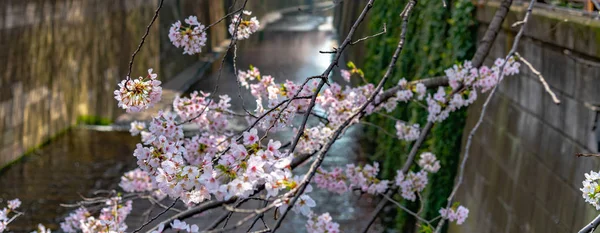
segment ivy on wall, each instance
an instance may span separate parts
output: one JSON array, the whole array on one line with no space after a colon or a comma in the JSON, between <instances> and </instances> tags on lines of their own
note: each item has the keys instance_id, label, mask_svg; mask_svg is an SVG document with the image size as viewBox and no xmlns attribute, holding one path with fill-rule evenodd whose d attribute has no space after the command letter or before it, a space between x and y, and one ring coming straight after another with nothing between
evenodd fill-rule
<instances>
[{"instance_id":1,"label":"ivy on wall","mask_svg":"<svg viewBox=\"0 0 600 233\"><path fill-rule=\"evenodd\" d=\"M476 33L474 14L475 6L468 0L447 1L448 7L444 9L442 0L419 0L410 18L407 35L407 41L389 85L394 85L402 78L413 80L443 75L445 69L472 57L475 49ZM451 193L461 148L462 131L465 123L466 111L463 109L452 114L448 119L434 127L421 151L430 151L436 154L441 163L442 169L431 177L429 187L423 198L427 201L421 214L428 220L436 217L440 208L446 206L446 198ZM370 15L368 34L378 33L385 22L388 26L388 32L376 39L366 41L367 51L363 67L368 81L377 82L382 76L396 46L401 27L401 8L388 6L403 6L408 0L383 0L374 6ZM392 179L396 170L401 168L410 149L410 143L403 142L380 133L373 127L366 127L366 138L372 141L372 160L382 161L383 178ZM427 111L421 104L414 102L400 107L392 113L394 117L425 126ZM398 212L393 223L385 224L394 227L401 232L415 232L415 219L403 212ZM369 121L390 130L394 129L395 120L379 115L370 116ZM404 202L409 208L418 209L418 203Z\"/></svg>"}]
</instances>

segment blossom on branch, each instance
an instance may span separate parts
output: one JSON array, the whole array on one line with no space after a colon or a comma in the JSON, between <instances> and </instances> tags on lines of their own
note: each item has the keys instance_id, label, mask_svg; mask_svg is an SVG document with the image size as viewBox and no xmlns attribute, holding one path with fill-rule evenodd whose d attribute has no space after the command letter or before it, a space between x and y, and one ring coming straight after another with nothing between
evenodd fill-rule
<instances>
[{"instance_id":1,"label":"blossom on branch","mask_svg":"<svg viewBox=\"0 0 600 233\"><path fill-rule=\"evenodd\" d=\"M324 213L320 215L311 214L306 224L306 228L308 233L325 233L323 232L332 233L338 233L340 232L339 228L339 224L335 222L333 222L333 220L329 213Z\"/></svg>"},{"instance_id":2,"label":"blossom on branch","mask_svg":"<svg viewBox=\"0 0 600 233\"><path fill-rule=\"evenodd\" d=\"M143 122L134 121L130 123L130 128L129 132L130 132L132 136L135 136L139 134L146 128L146 124Z\"/></svg>"},{"instance_id":3,"label":"blossom on branch","mask_svg":"<svg viewBox=\"0 0 600 233\"><path fill-rule=\"evenodd\" d=\"M21 203L21 202L18 198L11 200L7 201L7 205L4 209L0 209L0 233L5 231L8 227L8 223L9 224L17 217L21 215L16 209L20 207Z\"/></svg>"},{"instance_id":4,"label":"blossom on branch","mask_svg":"<svg viewBox=\"0 0 600 233\"><path fill-rule=\"evenodd\" d=\"M249 20L243 19L243 15L249 15L253 13L249 11L243 11L242 14L238 14L234 15L232 20L229 26L229 33L233 36L235 36L237 40L241 40L249 38L251 34L252 34L259 30L260 24L256 17L253 17ZM237 30L235 29L237 24Z\"/></svg>"},{"instance_id":5,"label":"blossom on branch","mask_svg":"<svg viewBox=\"0 0 600 233\"><path fill-rule=\"evenodd\" d=\"M598 210L600 210L600 187L598 183L600 179L600 173L592 171L589 172L591 173L586 173L585 176L586 179L582 182L583 184L583 188L579 189L582 191L582 195L586 202L590 203L592 205Z\"/></svg>"},{"instance_id":6,"label":"blossom on branch","mask_svg":"<svg viewBox=\"0 0 600 233\"><path fill-rule=\"evenodd\" d=\"M478 90L482 93L489 91L494 87L506 76L518 74L519 72L520 63L516 62L514 57L510 57L505 64L505 59L498 58L492 67L482 66L479 68L473 67L470 61L466 61L461 65L455 65L451 68L444 70L449 81L449 87L439 87L437 93L433 95L428 94L426 99L428 107L428 121L435 122L440 122L446 119L449 115L449 113L472 104L476 99Z\"/></svg>"},{"instance_id":7,"label":"blossom on branch","mask_svg":"<svg viewBox=\"0 0 600 233\"><path fill-rule=\"evenodd\" d=\"M440 168L440 162L439 162L434 154L430 152L425 152L420 155L420 158L418 162L418 165L424 170L431 173L436 173Z\"/></svg>"},{"instance_id":8,"label":"blossom on branch","mask_svg":"<svg viewBox=\"0 0 600 233\"><path fill-rule=\"evenodd\" d=\"M442 218L446 219L450 222L455 222L459 225L461 225L465 221L468 216L469 210L465 207L461 205L459 206L455 206L447 209L445 208L440 209L439 213L441 214Z\"/></svg>"},{"instance_id":9,"label":"blossom on branch","mask_svg":"<svg viewBox=\"0 0 600 233\"><path fill-rule=\"evenodd\" d=\"M408 142L416 140L419 137L420 133L420 129L418 124L409 125L401 121L397 121L395 127L397 131L397 135L398 139L408 141Z\"/></svg>"},{"instance_id":10,"label":"blossom on branch","mask_svg":"<svg viewBox=\"0 0 600 233\"><path fill-rule=\"evenodd\" d=\"M184 27L180 21L175 22L171 27L169 31L169 38L173 45L178 48L183 47L184 51L183 54L187 54L191 55L196 54L201 52L201 48L206 45L207 35L205 26L199 23L196 16L190 16L183 21L189 26Z\"/></svg>"},{"instance_id":11,"label":"blossom on branch","mask_svg":"<svg viewBox=\"0 0 600 233\"><path fill-rule=\"evenodd\" d=\"M152 73L153 69L149 69L148 74L145 78L141 77L137 79L126 79L121 81L118 85L119 89L114 91L115 98L118 102L118 106L124 109L128 112L138 112L149 108L161 100L162 90L160 86L161 82L157 80L157 74Z\"/></svg>"},{"instance_id":12,"label":"blossom on branch","mask_svg":"<svg viewBox=\"0 0 600 233\"><path fill-rule=\"evenodd\" d=\"M125 220L132 210L132 201L130 200L123 203L121 197L117 196L106 200L105 207L101 209L98 217L93 217L85 207L81 207L72 213L60 224L63 231L69 233L81 232L86 233L109 232L125 232L127 229L127 225L125 224Z\"/></svg>"}]
</instances>

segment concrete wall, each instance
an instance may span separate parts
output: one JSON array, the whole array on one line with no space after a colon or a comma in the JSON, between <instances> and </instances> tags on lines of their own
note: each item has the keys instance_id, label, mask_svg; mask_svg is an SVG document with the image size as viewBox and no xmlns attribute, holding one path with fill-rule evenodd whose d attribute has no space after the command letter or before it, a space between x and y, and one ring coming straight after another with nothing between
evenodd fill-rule
<instances>
[{"instance_id":1,"label":"concrete wall","mask_svg":"<svg viewBox=\"0 0 600 233\"><path fill-rule=\"evenodd\" d=\"M112 118L123 111L118 109L112 93L118 81L125 77L131 53L135 50L158 4L157 0L1 0L0 8L0 168L16 158L74 124L79 116L95 116ZM215 21L224 15L223 0L187 0L183 1L166 1L159 18L152 28L144 46L135 59L132 76L144 75L149 67L158 71L160 80L167 81L184 68L198 60L200 56L182 56L182 51L173 47L167 37L168 28L174 21L195 13L202 22ZM225 24L220 24L210 30L210 44L214 45L225 38Z\"/></svg>"},{"instance_id":2,"label":"concrete wall","mask_svg":"<svg viewBox=\"0 0 600 233\"><path fill-rule=\"evenodd\" d=\"M465 224L461 226L451 225L450 232L575 232L600 213L584 202L580 190L585 173L600 168L600 158L578 158L573 155L578 152L598 152L598 138L593 130L596 113L585 106L585 102L600 103L600 69L595 62L600 61L600 22L586 17L542 9L536 6L517 51L526 58L542 73L562 103L558 105L553 104L537 78L523 65L520 76L505 78L490 104L483 123L475 135L466 169L465 179L457 199L471 211ZM485 64L490 65L495 58L505 56L509 50L517 30L509 26L524 16L524 6L513 6ZM480 23L479 34L481 38L497 7L496 3L489 3L477 9L477 17ZM467 135L479 116L484 98L480 98L477 103L469 108L467 126L463 136L463 146ZM564 54L565 49L570 50L571 56Z\"/></svg>"}]
</instances>

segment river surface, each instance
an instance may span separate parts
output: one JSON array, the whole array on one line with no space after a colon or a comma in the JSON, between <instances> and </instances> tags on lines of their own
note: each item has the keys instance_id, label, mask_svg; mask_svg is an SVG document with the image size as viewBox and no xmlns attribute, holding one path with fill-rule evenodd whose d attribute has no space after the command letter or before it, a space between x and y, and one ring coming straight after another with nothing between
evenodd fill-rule
<instances>
[{"instance_id":1,"label":"river surface","mask_svg":"<svg viewBox=\"0 0 600 233\"><path fill-rule=\"evenodd\" d=\"M91 196L94 190L105 190L118 189L117 184L121 174L136 167L132 152L139 139L124 132L102 132L76 128L58 137L50 143L24 159L14 164L0 174L0 196L3 200L19 197L23 201L22 210L26 213L11 225L11 230L17 232L28 232L38 223L42 223L54 229L58 228L58 222L72 209L59 206L63 203L72 203L81 199L80 195ZM237 53L236 65L238 69L248 69L249 64L258 67L263 75L273 75L279 83L287 79L298 82L308 77L321 74L328 66L332 58L330 54L320 54L318 50L329 50L336 45L334 34L330 29L331 18L300 13L286 15L249 40L241 41ZM373 205L372 198L367 195L360 196L352 193L340 195L316 189L311 194L317 203L316 213L330 212L335 221L339 222L345 232L355 232L363 226L364 222L363 216L368 215ZM247 109L253 110L256 106L248 91L242 90L240 99L232 66L232 62L228 59L218 79L220 61L215 64L204 78L193 86L193 90L213 91L216 84L220 85L216 94L227 94L231 96L234 109L241 110L242 100ZM364 157L360 146L360 128L352 128L333 147L324 162L323 167L340 166L357 161ZM291 214L283 224L280 232L304 232L306 219L302 216ZM216 217L222 214L223 210L217 209L196 217L193 221L199 224L201 229ZM130 231L139 226L142 211L133 212L129 221ZM283 132L274 136L283 141L288 141L293 135L289 132ZM265 219L269 225L274 224L273 213L269 213ZM299 175L309 167L305 164L294 173ZM234 224L243 215L235 214L230 221ZM147 203L135 203L136 207L148 207ZM257 224L253 231L262 230L262 224ZM381 231L381 225L376 225L373 232ZM255 206L260 203L247 203L245 207ZM151 213L152 216L161 211L157 209ZM242 228L237 232L244 232L248 228Z\"/></svg>"}]
</instances>

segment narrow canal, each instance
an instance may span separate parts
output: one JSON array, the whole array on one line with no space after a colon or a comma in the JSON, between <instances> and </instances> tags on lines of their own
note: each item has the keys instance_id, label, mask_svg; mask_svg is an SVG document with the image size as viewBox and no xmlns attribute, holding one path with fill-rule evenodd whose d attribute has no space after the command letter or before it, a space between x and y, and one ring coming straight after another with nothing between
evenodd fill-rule
<instances>
[{"instance_id":1,"label":"narrow canal","mask_svg":"<svg viewBox=\"0 0 600 233\"><path fill-rule=\"evenodd\" d=\"M54 229L58 229L58 223L71 209L59 206L63 203L70 203L80 200L82 196L91 196L94 190L103 190L118 189L117 185L121 174L136 167L132 152L139 139L124 132L101 132L75 128L0 173L0 198L7 199L18 197L23 201L22 207L25 214L10 226L13 232L28 232L41 222ZM331 25L331 17L300 13L286 14L279 20L271 24L252 39L239 42L236 65L238 69L248 69L249 65L257 66L263 74L272 75L281 82L286 79L294 81L302 81L307 77L322 73L331 61L331 54L320 54L318 50L327 50L336 44ZM339 195L316 189L311 195L317 202L316 213L329 212L342 227L343 231L352 232L364 224L361 218L369 212L373 205L371 198L365 195L361 196L354 194ZM228 61L218 77L218 61L204 78L193 86L191 90L202 90L210 93L218 83L219 87L217 94L227 94L231 96L234 108L241 110L242 99L247 109L254 109L255 104L246 90L242 90L242 98L238 98L238 89L233 72L232 63ZM360 129L354 128L335 144L325 161L324 167L341 166L358 160L363 157L360 145ZM301 216L291 215L282 228L282 232L304 232L306 219ZM213 216L219 216L222 210L215 210L198 218L200 225L211 224ZM283 132L275 137L288 137L292 134ZM132 213L132 221L138 219L139 213ZM134 230L137 224L133 222L128 230ZM381 232L381 225L371 228ZM302 166L299 171L305 170L307 166ZM239 217L234 215L232 221Z\"/></svg>"}]
</instances>

